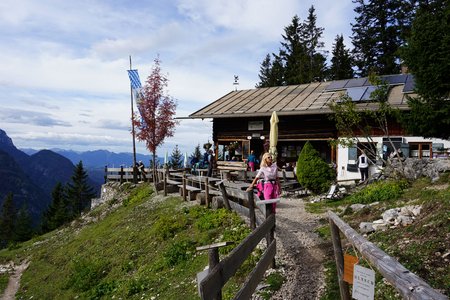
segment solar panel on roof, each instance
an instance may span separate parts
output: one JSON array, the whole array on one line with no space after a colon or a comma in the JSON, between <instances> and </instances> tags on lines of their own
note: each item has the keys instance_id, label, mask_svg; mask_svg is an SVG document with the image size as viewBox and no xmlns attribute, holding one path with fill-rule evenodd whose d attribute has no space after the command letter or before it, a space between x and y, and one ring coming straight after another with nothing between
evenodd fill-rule
<instances>
[{"instance_id":1,"label":"solar panel on roof","mask_svg":"<svg viewBox=\"0 0 450 300\"><path fill-rule=\"evenodd\" d=\"M341 80L337 81L334 81L329 84L324 90L327 91L341 89L343 89L346 84L347 84L348 80Z\"/></svg>"},{"instance_id":2,"label":"solar panel on roof","mask_svg":"<svg viewBox=\"0 0 450 300\"><path fill-rule=\"evenodd\" d=\"M367 80L367 78L356 78L354 79L350 79L346 85L345 84L345 88L360 87L364 86Z\"/></svg>"},{"instance_id":3,"label":"solar panel on roof","mask_svg":"<svg viewBox=\"0 0 450 300\"><path fill-rule=\"evenodd\" d=\"M370 97L372 92L376 90L376 87L374 86L368 86L367 89L361 98L361 100L366 100L364 101L371 100Z\"/></svg>"},{"instance_id":4,"label":"solar panel on roof","mask_svg":"<svg viewBox=\"0 0 450 300\"><path fill-rule=\"evenodd\" d=\"M348 88L347 90L347 94L351 99L352 97L352 101L360 101L367 89L367 87L355 87L351 88Z\"/></svg>"},{"instance_id":5,"label":"solar panel on roof","mask_svg":"<svg viewBox=\"0 0 450 300\"><path fill-rule=\"evenodd\" d=\"M415 83L414 81L407 81L404 86L402 92L405 93L412 92L414 91Z\"/></svg>"},{"instance_id":6,"label":"solar panel on roof","mask_svg":"<svg viewBox=\"0 0 450 300\"><path fill-rule=\"evenodd\" d=\"M389 84L391 85L394 84L398 84L405 83L407 78L407 74L397 74L399 75L395 75L381 76L381 79L385 81Z\"/></svg>"}]
</instances>

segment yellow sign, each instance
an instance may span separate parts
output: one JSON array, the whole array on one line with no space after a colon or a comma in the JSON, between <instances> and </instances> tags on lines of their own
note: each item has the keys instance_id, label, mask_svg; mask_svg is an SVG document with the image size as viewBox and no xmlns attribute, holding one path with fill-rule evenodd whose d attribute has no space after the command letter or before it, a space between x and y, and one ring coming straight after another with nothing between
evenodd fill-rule
<instances>
[{"instance_id":1,"label":"yellow sign","mask_svg":"<svg viewBox=\"0 0 450 300\"><path fill-rule=\"evenodd\" d=\"M348 283L351 284L353 284L353 277L354 265L358 263L358 258L354 256L346 254L344 254L344 273L343 280Z\"/></svg>"}]
</instances>

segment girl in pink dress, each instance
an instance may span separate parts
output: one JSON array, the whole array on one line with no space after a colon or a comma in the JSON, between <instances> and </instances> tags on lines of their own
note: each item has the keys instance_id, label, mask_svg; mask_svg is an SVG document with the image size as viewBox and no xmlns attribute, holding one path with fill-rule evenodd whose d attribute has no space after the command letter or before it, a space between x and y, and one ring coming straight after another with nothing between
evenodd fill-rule
<instances>
[{"instance_id":1,"label":"girl in pink dress","mask_svg":"<svg viewBox=\"0 0 450 300\"><path fill-rule=\"evenodd\" d=\"M263 179L262 183L258 183L258 190L260 190L264 196L265 201L266 200L278 198L280 193L279 186L278 170L276 162L272 162L272 155L269 153L265 153L262 158L261 165L253 181L247 190L252 190L258 180L259 179ZM273 207L275 213L275 203Z\"/></svg>"}]
</instances>

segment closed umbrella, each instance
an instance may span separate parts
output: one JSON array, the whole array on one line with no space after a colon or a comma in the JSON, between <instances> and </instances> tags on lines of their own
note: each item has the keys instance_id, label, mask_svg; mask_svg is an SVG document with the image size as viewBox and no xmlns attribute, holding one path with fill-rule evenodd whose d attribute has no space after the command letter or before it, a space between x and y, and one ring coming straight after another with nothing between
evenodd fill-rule
<instances>
[{"instance_id":1,"label":"closed umbrella","mask_svg":"<svg viewBox=\"0 0 450 300\"><path fill-rule=\"evenodd\" d=\"M166 151L164 159L164 166L166 167L168 164L168 152Z\"/></svg>"},{"instance_id":2,"label":"closed umbrella","mask_svg":"<svg viewBox=\"0 0 450 300\"><path fill-rule=\"evenodd\" d=\"M278 140L278 124L279 120L276 111L273 111L270 121L270 137L269 135L270 140L270 144L269 153L273 156L274 160L276 159L277 155L277 148L276 148Z\"/></svg>"},{"instance_id":3,"label":"closed umbrella","mask_svg":"<svg viewBox=\"0 0 450 300\"><path fill-rule=\"evenodd\" d=\"M184 168L187 168L188 166L188 157L187 152L185 152L184 159Z\"/></svg>"}]
</instances>

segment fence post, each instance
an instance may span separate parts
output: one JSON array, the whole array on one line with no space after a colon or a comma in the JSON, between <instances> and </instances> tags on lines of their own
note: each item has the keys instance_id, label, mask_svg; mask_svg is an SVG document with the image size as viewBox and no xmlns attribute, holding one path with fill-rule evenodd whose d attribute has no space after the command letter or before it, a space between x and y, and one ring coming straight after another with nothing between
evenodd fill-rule
<instances>
[{"instance_id":1,"label":"fence post","mask_svg":"<svg viewBox=\"0 0 450 300\"><path fill-rule=\"evenodd\" d=\"M267 248L271 244L274 239L275 225L272 227L269 233L268 232L266 236ZM273 205L275 205L271 203L269 204L265 204L265 219L269 219L267 218L272 214L274 214L273 209ZM275 257L274 257L271 263L270 267L272 268L276 268L275 259Z\"/></svg>"},{"instance_id":2,"label":"fence post","mask_svg":"<svg viewBox=\"0 0 450 300\"><path fill-rule=\"evenodd\" d=\"M123 166L121 166L120 175L120 181L121 185L123 182L123 177L124 173Z\"/></svg>"},{"instance_id":3,"label":"fence post","mask_svg":"<svg viewBox=\"0 0 450 300\"><path fill-rule=\"evenodd\" d=\"M231 205L230 207L229 200L227 194L226 189L222 181L218 184L221 191L224 204L227 210L231 210Z\"/></svg>"},{"instance_id":4,"label":"fence post","mask_svg":"<svg viewBox=\"0 0 450 300\"><path fill-rule=\"evenodd\" d=\"M256 219L255 208L254 199L254 195L252 190L248 191L247 190L248 199L249 213L250 223L250 227L253 231L256 227Z\"/></svg>"},{"instance_id":5,"label":"fence post","mask_svg":"<svg viewBox=\"0 0 450 300\"><path fill-rule=\"evenodd\" d=\"M205 197L206 207L208 208L210 207L209 194L209 178L207 177L205 177Z\"/></svg>"},{"instance_id":6,"label":"fence post","mask_svg":"<svg viewBox=\"0 0 450 300\"><path fill-rule=\"evenodd\" d=\"M343 300L350 300L349 287L348 283L343 280L344 266L344 261L341 241L340 236L340 231L332 219L330 217L329 221L331 230L331 234L333 245L336 263L337 272L341 298Z\"/></svg>"},{"instance_id":7,"label":"fence post","mask_svg":"<svg viewBox=\"0 0 450 300\"><path fill-rule=\"evenodd\" d=\"M104 178L104 182L106 185L107 182L108 168L106 165L104 171L105 171Z\"/></svg>"},{"instance_id":8,"label":"fence post","mask_svg":"<svg viewBox=\"0 0 450 300\"><path fill-rule=\"evenodd\" d=\"M219 263L219 256L218 247L215 247L208 250L209 262L209 270L213 270L215 266ZM217 300L221 300L222 298L222 294L219 290L217 294L213 299Z\"/></svg>"},{"instance_id":9,"label":"fence post","mask_svg":"<svg viewBox=\"0 0 450 300\"><path fill-rule=\"evenodd\" d=\"M164 173L163 180L163 185L164 193L163 191L165 197L166 195L167 197L167 175L168 174Z\"/></svg>"},{"instance_id":10,"label":"fence post","mask_svg":"<svg viewBox=\"0 0 450 300\"><path fill-rule=\"evenodd\" d=\"M186 201L187 201L187 197L186 184L187 179L185 173L183 176L182 182L183 188L182 186L183 196L183 200Z\"/></svg>"}]
</instances>

